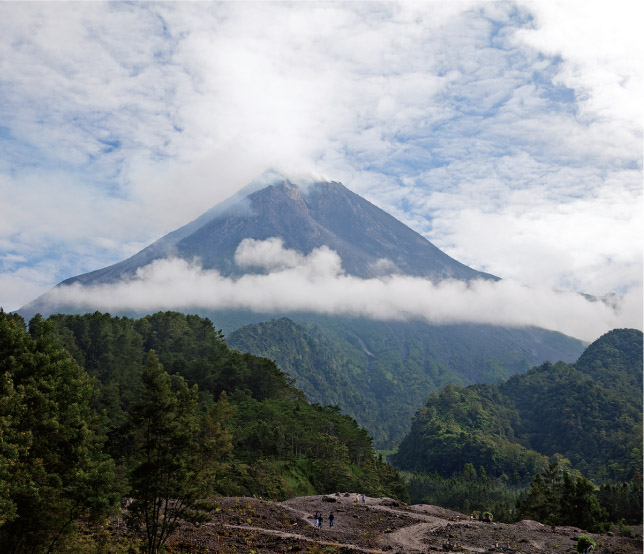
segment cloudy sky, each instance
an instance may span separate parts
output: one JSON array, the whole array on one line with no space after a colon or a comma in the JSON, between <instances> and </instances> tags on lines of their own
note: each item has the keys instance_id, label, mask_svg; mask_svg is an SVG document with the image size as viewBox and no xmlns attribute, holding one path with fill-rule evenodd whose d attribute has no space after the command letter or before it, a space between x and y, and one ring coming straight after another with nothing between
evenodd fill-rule
<instances>
[{"instance_id":1,"label":"cloudy sky","mask_svg":"<svg viewBox=\"0 0 644 554\"><path fill-rule=\"evenodd\" d=\"M294 175L312 175L338 180L411 226L457 260L517 285L598 295L617 293L626 299L608 325L641 326L643 225L642 178L642 74L641 9L628 0L540 2L469 1L402 3L197 3L1 2L0 12L0 306L15 310L62 280L122 260L231 195L269 167ZM565 302L557 308L578 319L590 316ZM591 339L596 330L576 333Z\"/></svg>"}]
</instances>

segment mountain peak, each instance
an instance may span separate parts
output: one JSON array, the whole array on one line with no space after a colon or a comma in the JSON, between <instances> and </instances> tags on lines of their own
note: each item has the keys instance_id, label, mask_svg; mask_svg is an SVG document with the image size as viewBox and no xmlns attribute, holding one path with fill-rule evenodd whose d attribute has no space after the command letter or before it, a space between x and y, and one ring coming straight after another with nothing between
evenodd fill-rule
<instances>
[{"instance_id":1,"label":"mountain peak","mask_svg":"<svg viewBox=\"0 0 644 554\"><path fill-rule=\"evenodd\" d=\"M424 278L434 281L449 279L471 280L497 278L468 267L445 254L426 239L389 214L348 189L342 183L309 177L292 179L277 171L269 169L228 199L212 208L190 223L170 233L130 258L111 266L66 280L62 284L79 283L89 285L112 283L131 277L140 268L160 259L176 257L191 261L198 259L204 269L215 269L225 276L239 276L248 271L235 263L235 252L244 239L265 240L279 237L285 247L307 256L312 250L325 246L336 252L342 260L342 267L347 274L362 278L374 278L394 273ZM29 313L34 308L28 306L24 310Z\"/></svg>"},{"instance_id":2,"label":"mountain peak","mask_svg":"<svg viewBox=\"0 0 644 554\"><path fill-rule=\"evenodd\" d=\"M287 175L273 169L268 169L251 181L248 185L239 191L235 196L242 194L246 196L252 193L272 185L279 184L287 182L291 182Z\"/></svg>"}]
</instances>

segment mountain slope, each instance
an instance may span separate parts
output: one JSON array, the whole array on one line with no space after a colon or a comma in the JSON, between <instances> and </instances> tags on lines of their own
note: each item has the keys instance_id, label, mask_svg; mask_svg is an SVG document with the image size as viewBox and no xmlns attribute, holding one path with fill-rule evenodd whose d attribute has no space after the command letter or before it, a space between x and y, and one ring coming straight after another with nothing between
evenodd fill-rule
<instances>
[{"instance_id":1,"label":"mountain slope","mask_svg":"<svg viewBox=\"0 0 644 554\"><path fill-rule=\"evenodd\" d=\"M415 416L410 433L405 437L393 461L399 468L430 473L436 471L445 476L461 471L466 463L482 466L491 476L512 475L515 471L522 477L530 476L546 458L558 454L568 458L575 468L597 481L629 480L642 469L642 332L630 329L619 329L606 334L592 344L575 364L547 363L532 369L525 375L516 375L497 387L478 385L465 388L451 386L430 397L425 405Z\"/></svg>"},{"instance_id":2,"label":"mountain slope","mask_svg":"<svg viewBox=\"0 0 644 554\"><path fill-rule=\"evenodd\" d=\"M224 399L227 426L233 450L224 470L216 480L219 493L243 496L257 495L275 499L297 495L358 489L405 499L405 485L392 469L375 456L370 436L350 418L332 407L309 404L272 361L230 350L208 319L174 312L160 312L140 319L113 317L108 314L53 315L45 322L40 318L34 318L53 331L61 344L95 380L94 402L108 440L103 448L115 459L123 459L129 448L122 426L133 403L139 395L141 373L152 350L169 375L183 377L189 385L198 387L200 403L209 411L214 403Z\"/></svg>"},{"instance_id":3,"label":"mountain slope","mask_svg":"<svg viewBox=\"0 0 644 554\"><path fill-rule=\"evenodd\" d=\"M524 373L531 367L547 360L565 359L571 361L577 358L584 348L580 342L556 333L535 328L511 329L480 325L456 325L434 326L421 322L378 322L354 318L334 318L292 313L289 317L245 326L231 333L226 340L231 347L275 360L278 366L296 380L296 384L312 402L335 404L358 421L374 438L376 446L386 448L395 446L408 431L412 416L430 393L448 384L495 383L516 373Z\"/></svg>"},{"instance_id":4,"label":"mountain slope","mask_svg":"<svg viewBox=\"0 0 644 554\"><path fill-rule=\"evenodd\" d=\"M315 182L300 186L278 173L269 171L228 200L214 207L192 222L165 236L128 259L105 268L67 279L61 285L76 283L88 285L111 283L133 275L140 268L158 259L177 257L190 261L198 258L204 269L217 269L223 276L240 275L249 271L237 266L234 261L235 251L244 238L263 240L273 237L282 238L285 247L306 254L322 246L327 246L338 253L348 274L366 278L394 272L437 280L452 278L467 280L497 278L470 268L451 258L423 237L393 217L337 182ZM48 306L47 293L18 311L26 318L37 312L47 314L57 312L57 305Z\"/></svg>"}]
</instances>

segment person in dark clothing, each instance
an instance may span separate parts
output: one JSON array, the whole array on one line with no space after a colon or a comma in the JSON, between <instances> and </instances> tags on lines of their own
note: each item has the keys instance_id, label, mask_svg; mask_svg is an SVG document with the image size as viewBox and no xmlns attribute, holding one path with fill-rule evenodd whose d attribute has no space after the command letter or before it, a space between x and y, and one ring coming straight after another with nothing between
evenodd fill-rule
<instances>
[{"instance_id":1,"label":"person in dark clothing","mask_svg":"<svg viewBox=\"0 0 644 554\"><path fill-rule=\"evenodd\" d=\"M329 516L329 527L333 527L334 519L334 514L331 512Z\"/></svg>"},{"instance_id":2,"label":"person in dark clothing","mask_svg":"<svg viewBox=\"0 0 644 554\"><path fill-rule=\"evenodd\" d=\"M323 525L323 516L321 513L319 516L319 528L321 529Z\"/></svg>"}]
</instances>

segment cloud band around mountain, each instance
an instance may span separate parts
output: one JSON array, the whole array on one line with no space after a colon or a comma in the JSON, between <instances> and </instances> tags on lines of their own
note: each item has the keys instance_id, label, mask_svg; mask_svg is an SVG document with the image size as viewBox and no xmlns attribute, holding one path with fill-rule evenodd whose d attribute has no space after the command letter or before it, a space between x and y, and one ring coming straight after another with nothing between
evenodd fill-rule
<instances>
[{"instance_id":1,"label":"cloud band around mountain","mask_svg":"<svg viewBox=\"0 0 644 554\"><path fill-rule=\"evenodd\" d=\"M158 260L138 270L132 278L113 284L86 286L76 283L56 288L47 296L54 305L112 312L149 312L159 310L195 311L239 309L267 313L311 312L332 315L357 316L380 320L423 320L434 324L481 323L505 326L537 326L559 331L586 340L593 340L611 328L636 326L641 319L641 289L631 293L612 304L592 300L574 292L559 292L537 287L526 287L510 280L466 282L451 280L434 283L425 279L397 274L370 279L363 279L348 275L342 270L342 262L337 253L327 247L315 249L307 255L285 248L280 239L273 238L263 241L245 239L237 248L235 259L238 266L258 268L267 272L247 274L237 278L224 277L216 270L204 269L198 260L191 262L178 258Z\"/></svg>"}]
</instances>

